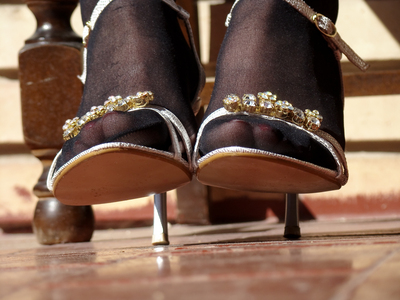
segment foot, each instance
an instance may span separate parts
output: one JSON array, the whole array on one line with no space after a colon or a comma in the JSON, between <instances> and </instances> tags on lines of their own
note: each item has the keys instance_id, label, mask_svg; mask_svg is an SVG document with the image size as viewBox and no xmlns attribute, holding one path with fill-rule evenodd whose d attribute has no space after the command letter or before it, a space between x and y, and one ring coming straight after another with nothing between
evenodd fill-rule
<instances>
[{"instance_id":1,"label":"foot","mask_svg":"<svg viewBox=\"0 0 400 300\"><path fill-rule=\"evenodd\" d=\"M77 114L78 118L90 110L92 106L102 105L109 96L123 96L134 95L140 91L153 91L154 99L151 104L166 108L178 117L191 137L195 136L196 124L191 105L199 81L198 68L192 52L187 44L179 26L176 12L159 0L113 0L101 13L89 38L88 44L87 75L82 101ZM59 167L81 152L99 144L109 142L125 142L155 148L161 150L168 150L170 146L168 129L163 120L156 112L142 110L130 113L120 112L111 112L85 125L77 136L69 140L64 144L62 156L57 165ZM82 18L84 23L89 20L97 0L81 1Z\"/></svg>"},{"instance_id":2,"label":"foot","mask_svg":"<svg viewBox=\"0 0 400 300\"><path fill-rule=\"evenodd\" d=\"M305 109L318 110L324 118L320 129L330 134L344 147L343 111L341 77L339 66L333 52L315 26L284 0L241 0L235 7L232 14L232 19L221 48L217 63L216 78L213 94L205 117L223 106L222 100L229 94L235 94L240 97L244 94L256 94L260 92L270 91L278 96L278 99L286 100L304 111ZM336 165L330 153L303 131L283 123L240 116L226 116L209 123L204 130L200 144L200 154L203 155L219 148L231 146L238 146L259 149L288 156L336 170ZM322 6L313 8L335 21L337 10L337 1L329 1L325 6L316 0L311 4Z\"/></svg>"}]
</instances>

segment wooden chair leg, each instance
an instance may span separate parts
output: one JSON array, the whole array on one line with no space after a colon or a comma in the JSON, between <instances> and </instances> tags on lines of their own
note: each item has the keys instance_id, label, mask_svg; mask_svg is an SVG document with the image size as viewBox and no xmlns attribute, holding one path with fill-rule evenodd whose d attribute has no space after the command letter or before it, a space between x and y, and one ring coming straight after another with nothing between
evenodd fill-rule
<instances>
[{"instance_id":1,"label":"wooden chair leg","mask_svg":"<svg viewBox=\"0 0 400 300\"><path fill-rule=\"evenodd\" d=\"M40 1L26 0L28 7L35 15L37 22L36 32L25 43L19 54L19 73L21 96L23 130L25 142L32 152L43 163L43 172L34 190L35 195L39 198L33 220L33 228L40 243L47 244L88 241L93 233L94 219L91 207L69 207L62 204L50 193L45 184L49 165L63 143L62 136L62 125L66 119L74 117L78 108L82 94L82 85L77 77L81 72L81 58L80 54L81 38L74 33L70 24L71 15L77 5L78 0L68 0L62 1L46 0Z\"/></svg>"},{"instance_id":2,"label":"wooden chair leg","mask_svg":"<svg viewBox=\"0 0 400 300\"><path fill-rule=\"evenodd\" d=\"M54 150L32 150L32 152L42 163L43 167L43 171L38 181L33 190L38 199L35 210L32 224L33 230L39 243L46 245L74 242L82 242L90 240L94 230L94 214L91 206L67 206L58 201L47 188L46 183L49 167L56 153Z\"/></svg>"},{"instance_id":3,"label":"wooden chair leg","mask_svg":"<svg viewBox=\"0 0 400 300\"><path fill-rule=\"evenodd\" d=\"M45 245L80 242L90 241L94 230L94 214L91 206L68 206L63 204L53 197L48 198L41 198L37 203L34 214L33 223L33 230L39 243Z\"/></svg>"}]
</instances>

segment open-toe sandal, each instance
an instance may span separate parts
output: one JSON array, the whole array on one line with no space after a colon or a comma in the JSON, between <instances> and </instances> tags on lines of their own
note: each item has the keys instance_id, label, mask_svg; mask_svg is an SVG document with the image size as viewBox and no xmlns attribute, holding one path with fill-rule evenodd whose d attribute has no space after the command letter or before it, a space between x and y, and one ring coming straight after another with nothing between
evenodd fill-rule
<instances>
[{"instance_id":1,"label":"open-toe sandal","mask_svg":"<svg viewBox=\"0 0 400 300\"><path fill-rule=\"evenodd\" d=\"M151 103L160 95L145 90L143 91L135 91L127 97L111 96L101 105L92 107L89 112L66 122L63 128L65 141L77 138L85 126L90 126L109 114L122 113L134 114L141 111L151 111L157 113L168 129L170 145L167 149L159 149L132 143L117 141L105 142L95 145L71 158L60 160L63 150L60 151L54 160L49 172L47 185L58 200L69 205L84 205L111 202L136 198L167 191L178 187L190 182L192 175L192 151L193 147L187 131L177 116L166 108ZM180 19L185 23L190 42L190 46L197 64L199 82L191 104L194 112L199 109L199 100L198 96L204 84L204 74L194 46L192 34L188 20L189 14L185 11L172 0L163 0L163 2L172 8ZM84 28L83 41L87 43L89 36L95 29L96 21L103 11L113 0L98 2L89 20ZM83 54L84 71L81 77L82 82L85 83L86 75L86 46Z\"/></svg>"},{"instance_id":2,"label":"open-toe sandal","mask_svg":"<svg viewBox=\"0 0 400 300\"><path fill-rule=\"evenodd\" d=\"M199 129L193 155L194 171L199 181L203 184L231 189L264 192L305 193L310 193L338 189L348 181L348 171L343 147L345 142L339 143L332 135L330 131L325 129L321 108L317 107L298 107L295 99L281 99L277 92L265 86L265 90L251 91L247 94L243 95L228 94L224 99L220 99L223 105L208 115L203 121ZM233 143L207 151L201 149L204 136L215 124L225 124L234 119L255 124L266 124L270 127L290 134L292 139L306 139L316 146L329 163L318 163L318 153L314 153L310 159L305 159L277 151L245 147ZM346 55L350 61L362 70L366 70L368 66L361 58L357 56L341 38L337 32L334 23L327 17L314 11L303 0L282 0L291 5L277 3L284 6L286 10L294 10L293 14L298 13L308 19L311 24L310 28L323 37L336 58L339 66L338 77L340 77L340 58L342 53ZM338 93L343 103L343 94L340 89L341 79L339 85ZM343 118L343 105L341 102L341 113ZM228 24L231 17L230 13L227 19ZM235 14L231 11L234 21ZM272 69L267 72L275 73ZM296 49L292 49L295 56ZM233 7L239 2L237 0ZM239 72L235 75L240 76Z\"/></svg>"}]
</instances>

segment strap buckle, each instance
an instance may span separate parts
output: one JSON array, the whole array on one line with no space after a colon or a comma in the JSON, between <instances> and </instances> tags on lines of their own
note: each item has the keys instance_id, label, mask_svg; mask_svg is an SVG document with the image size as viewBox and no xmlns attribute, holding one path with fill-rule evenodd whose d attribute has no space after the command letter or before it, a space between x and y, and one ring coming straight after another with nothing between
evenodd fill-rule
<instances>
[{"instance_id":1,"label":"strap buckle","mask_svg":"<svg viewBox=\"0 0 400 300\"><path fill-rule=\"evenodd\" d=\"M87 47L90 34L93 28L92 27L92 23L89 21L87 21L84 27L83 34L82 42L84 47L86 48Z\"/></svg>"},{"instance_id":2,"label":"strap buckle","mask_svg":"<svg viewBox=\"0 0 400 300\"><path fill-rule=\"evenodd\" d=\"M314 23L319 31L326 36L330 37L331 38L335 37L337 34L337 30L333 22L327 17L319 13L315 13L311 18L311 19Z\"/></svg>"}]
</instances>

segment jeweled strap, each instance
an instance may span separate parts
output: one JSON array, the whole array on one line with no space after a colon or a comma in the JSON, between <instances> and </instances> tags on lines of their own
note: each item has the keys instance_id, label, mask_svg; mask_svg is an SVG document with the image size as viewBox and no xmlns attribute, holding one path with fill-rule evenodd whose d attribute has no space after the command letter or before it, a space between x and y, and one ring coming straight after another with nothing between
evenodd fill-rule
<instances>
[{"instance_id":1,"label":"jeweled strap","mask_svg":"<svg viewBox=\"0 0 400 300\"><path fill-rule=\"evenodd\" d=\"M66 120L63 129L63 137L65 141L75 137L79 134L81 129L88 123L103 116L107 113L113 111L127 112L135 108L142 108L148 105L154 98L154 94L150 91L143 92L139 92L135 95L130 95L124 98L120 96L110 96L104 103L104 105L95 106L91 107L90 111L80 117L76 117L71 120L71 119Z\"/></svg>"},{"instance_id":2,"label":"jeweled strap","mask_svg":"<svg viewBox=\"0 0 400 300\"><path fill-rule=\"evenodd\" d=\"M304 112L300 109L294 106L289 102L285 100L278 100L277 96L268 91L266 92L259 92L256 97L254 94L244 94L242 98L234 94L227 95L223 100L224 108L228 111L233 113L238 112L245 112L273 117L287 121L305 129L311 131L316 131L320 128L323 118L317 110L306 109Z\"/></svg>"},{"instance_id":3,"label":"jeweled strap","mask_svg":"<svg viewBox=\"0 0 400 300\"><path fill-rule=\"evenodd\" d=\"M351 62L357 67L361 70L364 71L368 69L369 65L362 59L352 50L348 44L343 41L338 33L334 23L330 19L323 15L316 12L310 7L302 0L284 0L304 16L311 22L315 24L317 28L323 35L333 49L337 50L346 55L350 62ZM240 0L236 0L233 5L230 12L227 17L225 24L228 28L230 22L233 9Z\"/></svg>"}]
</instances>

